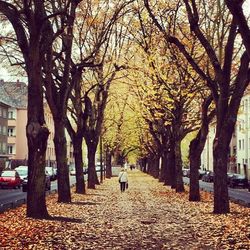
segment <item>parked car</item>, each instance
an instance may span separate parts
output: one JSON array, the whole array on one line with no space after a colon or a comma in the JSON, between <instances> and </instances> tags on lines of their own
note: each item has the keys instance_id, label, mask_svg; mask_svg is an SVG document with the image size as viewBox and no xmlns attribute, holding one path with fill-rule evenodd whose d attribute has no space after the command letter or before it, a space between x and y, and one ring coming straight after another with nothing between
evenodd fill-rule
<instances>
[{"instance_id":1,"label":"parked car","mask_svg":"<svg viewBox=\"0 0 250 250\"><path fill-rule=\"evenodd\" d=\"M204 174L205 176L206 172L207 171L199 169L199 179L203 179L202 178Z\"/></svg>"},{"instance_id":2,"label":"parked car","mask_svg":"<svg viewBox=\"0 0 250 250\"><path fill-rule=\"evenodd\" d=\"M207 182L213 182L214 177L214 173L210 171L207 171L202 177L202 181Z\"/></svg>"},{"instance_id":3,"label":"parked car","mask_svg":"<svg viewBox=\"0 0 250 250\"><path fill-rule=\"evenodd\" d=\"M227 183L229 184L231 179L234 175L234 173L227 173Z\"/></svg>"},{"instance_id":4,"label":"parked car","mask_svg":"<svg viewBox=\"0 0 250 250\"><path fill-rule=\"evenodd\" d=\"M0 187L3 188L5 187L10 188L20 188L21 186L22 181L17 171L15 170L3 170L0 176Z\"/></svg>"},{"instance_id":5,"label":"parked car","mask_svg":"<svg viewBox=\"0 0 250 250\"><path fill-rule=\"evenodd\" d=\"M190 169L183 168L182 171L183 177L189 177L190 175Z\"/></svg>"},{"instance_id":6,"label":"parked car","mask_svg":"<svg viewBox=\"0 0 250 250\"><path fill-rule=\"evenodd\" d=\"M57 176L55 171L53 167L45 167L45 169L47 172L49 176L51 181L52 181L56 180Z\"/></svg>"},{"instance_id":7,"label":"parked car","mask_svg":"<svg viewBox=\"0 0 250 250\"><path fill-rule=\"evenodd\" d=\"M70 173L71 176L76 175L76 172L75 167L73 168L71 168Z\"/></svg>"},{"instance_id":8,"label":"parked car","mask_svg":"<svg viewBox=\"0 0 250 250\"><path fill-rule=\"evenodd\" d=\"M24 179L27 178L28 174L28 166L21 165L21 166L16 167L15 169L18 173L22 181L22 183Z\"/></svg>"},{"instance_id":9,"label":"parked car","mask_svg":"<svg viewBox=\"0 0 250 250\"><path fill-rule=\"evenodd\" d=\"M51 190L51 186L50 175L49 177L48 173L46 173L45 178L45 189L46 191ZM27 192L28 186L28 177L26 177L23 181L22 186L22 190L23 192Z\"/></svg>"},{"instance_id":10,"label":"parked car","mask_svg":"<svg viewBox=\"0 0 250 250\"><path fill-rule=\"evenodd\" d=\"M233 188L237 187L248 188L248 179L243 175L237 174L235 174L230 178L229 187Z\"/></svg>"},{"instance_id":11,"label":"parked car","mask_svg":"<svg viewBox=\"0 0 250 250\"><path fill-rule=\"evenodd\" d=\"M83 173L86 174L88 174L88 168L86 167L83 168Z\"/></svg>"}]
</instances>

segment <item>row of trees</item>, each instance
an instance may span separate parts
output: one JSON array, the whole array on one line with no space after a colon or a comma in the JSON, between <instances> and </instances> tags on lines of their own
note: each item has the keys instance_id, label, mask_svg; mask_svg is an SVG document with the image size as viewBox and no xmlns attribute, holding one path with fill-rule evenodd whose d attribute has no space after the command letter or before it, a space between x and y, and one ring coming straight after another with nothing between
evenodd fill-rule
<instances>
[{"instance_id":1,"label":"row of trees","mask_svg":"<svg viewBox=\"0 0 250 250\"><path fill-rule=\"evenodd\" d=\"M155 98L161 93L158 89L154 95L154 101L158 106L160 100L165 99L168 103L161 102L160 111L165 108L162 113L166 116L169 112L170 117L164 118L154 117L157 112L159 113L159 108L147 108L153 117L148 122L156 153L149 150L147 151L155 157L163 156L164 150L160 150L162 141L167 155L167 161L161 168L165 173L165 183L175 187L177 192L183 191L183 186L181 175L180 142L189 130L198 129L197 137L190 143L190 159L191 177L190 200L199 200L198 177L198 169L200 165L200 155L203 149L208 129L208 124L215 115L216 122L216 133L213 145L214 171L215 175L214 186L214 213L226 213L230 211L227 184L227 172L228 150L234 128L241 99L250 80L249 69L249 56L246 44L246 34L250 34L247 22L242 10L242 3L231 1L213 1L208 3L203 1L186 0L182 2L150 5L149 1L144 0L145 7L151 20L150 25L140 17L141 33L144 39L140 44L144 49L145 53L150 57L148 64L154 70L150 82L161 88L167 83L167 87L174 86L169 93L164 90L165 97ZM158 35L157 43L159 49L160 41L167 47L168 61L163 71L161 71L161 66L157 65L162 58L158 55L152 55L155 44L149 31L155 28L154 32ZM143 17L145 9L140 9L138 15ZM236 16L236 10L240 11L242 20ZM190 117L196 113L198 120ZM185 90L190 97L185 99ZM166 126L159 127L159 121ZM158 133L163 130L167 136ZM244 27L244 35L239 35L242 31ZM154 28L150 27L153 22ZM162 78L162 74L167 75ZM153 126L158 126L155 130ZM167 137L167 142L163 140ZM169 176L172 176L170 181Z\"/></svg>"},{"instance_id":2,"label":"row of trees","mask_svg":"<svg viewBox=\"0 0 250 250\"><path fill-rule=\"evenodd\" d=\"M5 22L5 33L1 38L1 44L4 54L12 64L22 66L28 76L28 119L26 132L28 141L28 161L29 171L28 175L27 216L37 218L43 218L49 216L47 211L45 197L45 156L49 132L45 123L43 105L45 97L54 119L55 133L54 139L58 172L58 202L70 202L71 198L66 153L65 127L67 128L73 142L77 176L76 192L85 193L85 188L82 165L82 142L84 137L88 148L88 187L93 189L98 182L95 170L95 155L104 115L104 111L107 101L109 88L117 73L124 69L115 62L121 57L120 49L125 45L120 35L123 30L118 20L123 20L129 1L121 3L112 2L71 0L67 1L0 1L1 22ZM71 117L67 116L70 111Z\"/></svg>"},{"instance_id":3,"label":"row of trees","mask_svg":"<svg viewBox=\"0 0 250 250\"><path fill-rule=\"evenodd\" d=\"M27 216L38 218L48 217L45 199L44 175L45 156L49 132L45 123L43 107L44 97L48 103L53 116L55 127L55 145L58 170L58 202L71 202L66 152L65 128L69 132L73 144L76 168L76 193L86 193L82 165L82 144L85 139L88 152L88 188L94 188L98 181L95 169L95 156L100 136L102 133L107 167L107 176L111 177L111 159L113 155L118 163L123 163L128 155L136 152L142 163L148 162L148 171L167 185L171 185L178 192L184 191L182 176L182 162L181 143L188 133L194 131L198 133L190 145L189 159L191 171L190 200L195 201L200 200L198 181L198 169L200 165L200 156L203 149L208 131L209 122L215 117L216 121L216 136L214 142L214 166L215 178L214 213L229 213L229 206L227 184L227 152L232 135L241 99L249 82L249 27L242 8L243 1L199 1L191 0L162 2L136 1L124 1L120 3L114 2L69 0L65 1L13 0L14 1L0 1L1 22L5 23L5 33L1 38L1 47L5 57L13 64L23 67L28 77L28 121L27 125L29 178ZM163 162L159 171L159 158Z\"/></svg>"}]
</instances>

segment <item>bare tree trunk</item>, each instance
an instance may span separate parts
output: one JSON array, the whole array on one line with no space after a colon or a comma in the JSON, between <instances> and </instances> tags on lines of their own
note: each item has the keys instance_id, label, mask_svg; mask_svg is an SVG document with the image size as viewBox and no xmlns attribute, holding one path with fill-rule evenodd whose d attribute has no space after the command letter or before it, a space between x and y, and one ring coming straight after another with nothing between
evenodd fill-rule
<instances>
[{"instance_id":1,"label":"bare tree trunk","mask_svg":"<svg viewBox=\"0 0 250 250\"><path fill-rule=\"evenodd\" d=\"M83 164L82 149L82 145L83 137L81 137L75 136L74 141L73 139L74 155L75 160L76 178L76 193L80 194L84 194L86 193L84 177L83 168Z\"/></svg>"},{"instance_id":2,"label":"bare tree trunk","mask_svg":"<svg viewBox=\"0 0 250 250\"><path fill-rule=\"evenodd\" d=\"M148 166L147 173L154 177L154 178L158 178L159 176L159 156L155 155L152 154L148 160Z\"/></svg>"},{"instance_id":3,"label":"bare tree trunk","mask_svg":"<svg viewBox=\"0 0 250 250\"><path fill-rule=\"evenodd\" d=\"M112 159L112 155L108 148L106 150L106 178L111 178L112 176L112 163L111 165Z\"/></svg>"},{"instance_id":4,"label":"bare tree trunk","mask_svg":"<svg viewBox=\"0 0 250 250\"><path fill-rule=\"evenodd\" d=\"M218 214L231 212L230 211L229 202L228 190L227 181L227 175L228 153L228 147L229 143L225 143L227 139L225 137L228 132L226 131L220 131L216 133L216 136L213 143L214 171L214 191L215 189L214 196L214 213L218 213Z\"/></svg>"},{"instance_id":5,"label":"bare tree trunk","mask_svg":"<svg viewBox=\"0 0 250 250\"><path fill-rule=\"evenodd\" d=\"M175 145L174 141L170 139L170 140L167 152L166 153L166 178L164 183L165 185L169 185L174 189L176 188L175 165L175 156L174 145Z\"/></svg>"},{"instance_id":6,"label":"bare tree trunk","mask_svg":"<svg viewBox=\"0 0 250 250\"><path fill-rule=\"evenodd\" d=\"M212 101L212 97L210 96L204 100L202 106L202 118L201 116L202 123L200 128L195 138L191 141L190 146L189 154L190 164L190 185L189 200L192 201L200 201L199 179L199 170L201 163L201 154L204 148L206 141L209 129L209 124L215 114L215 110L213 110L208 116L208 109Z\"/></svg>"},{"instance_id":7,"label":"bare tree trunk","mask_svg":"<svg viewBox=\"0 0 250 250\"><path fill-rule=\"evenodd\" d=\"M69 170L67 164L67 147L65 133L65 128L63 120L54 118L54 122L55 130L54 140L56 156L57 163L58 179L58 202L61 202L66 203L71 202L70 184L69 181Z\"/></svg>"},{"instance_id":8,"label":"bare tree trunk","mask_svg":"<svg viewBox=\"0 0 250 250\"><path fill-rule=\"evenodd\" d=\"M39 62L35 63L34 59L31 64L33 64L27 69L29 83L28 88L28 120L26 128L26 132L28 143L28 180L27 207L27 212L26 210L27 217L38 218L47 218L49 215L46 207L45 192L45 160L47 144L47 140L49 135L49 132L45 124L43 104L43 96L42 85L40 75L40 71Z\"/></svg>"},{"instance_id":9,"label":"bare tree trunk","mask_svg":"<svg viewBox=\"0 0 250 250\"><path fill-rule=\"evenodd\" d=\"M96 147L93 143L89 142L91 143L87 143L88 157L88 188L93 189L95 189L95 185L98 184L100 184L98 179L95 167L95 159Z\"/></svg>"},{"instance_id":10,"label":"bare tree trunk","mask_svg":"<svg viewBox=\"0 0 250 250\"><path fill-rule=\"evenodd\" d=\"M189 201L200 201L200 197L199 182L199 170L198 172L201 162L200 155L197 154L196 149L197 149L195 145L193 143L192 145L193 140L190 145L190 188L189 197Z\"/></svg>"},{"instance_id":11,"label":"bare tree trunk","mask_svg":"<svg viewBox=\"0 0 250 250\"><path fill-rule=\"evenodd\" d=\"M165 150L164 149L162 154L161 161L161 167L159 176L159 180L160 182L164 182L166 180L167 176L167 154Z\"/></svg>"},{"instance_id":12,"label":"bare tree trunk","mask_svg":"<svg viewBox=\"0 0 250 250\"><path fill-rule=\"evenodd\" d=\"M181 149L181 142L180 140L176 140L175 143L175 165L176 183L176 192L183 192L185 191L184 186L182 175L182 166Z\"/></svg>"}]
</instances>

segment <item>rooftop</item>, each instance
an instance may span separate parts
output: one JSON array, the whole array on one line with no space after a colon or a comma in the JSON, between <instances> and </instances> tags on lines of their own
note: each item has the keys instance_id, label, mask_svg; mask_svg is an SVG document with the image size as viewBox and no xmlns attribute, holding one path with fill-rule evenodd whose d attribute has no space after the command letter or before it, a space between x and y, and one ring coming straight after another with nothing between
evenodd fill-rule
<instances>
[{"instance_id":1,"label":"rooftop","mask_svg":"<svg viewBox=\"0 0 250 250\"><path fill-rule=\"evenodd\" d=\"M18 79L16 82L4 82L4 80L0 80L0 101L12 107L19 108L27 108L27 92L28 94L27 86L24 82L20 82Z\"/></svg>"}]
</instances>

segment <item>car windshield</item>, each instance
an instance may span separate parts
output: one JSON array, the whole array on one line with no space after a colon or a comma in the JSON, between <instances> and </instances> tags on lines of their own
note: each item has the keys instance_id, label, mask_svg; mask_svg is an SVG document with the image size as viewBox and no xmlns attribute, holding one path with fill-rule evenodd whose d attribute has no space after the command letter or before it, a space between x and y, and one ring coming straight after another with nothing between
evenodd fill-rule
<instances>
[{"instance_id":1,"label":"car windshield","mask_svg":"<svg viewBox=\"0 0 250 250\"><path fill-rule=\"evenodd\" d=\"M52 168L48 167L46 167L46 171L50 174L53 174L53 172Z\"/></svg>"},{"instance_id":2,"label":"car windshield","mask_svg":"<svg viewBox=\"0 0 250 250\"><path fill-rule=\"evenodd\" d=\"M16 170L19 174L19 175L23 176L28 174L28 169L16 169Z\"/></svg>"},{"instance_id":3,"label":"car windshield","mask_svg":"<svg viewBox=\"0 0 250 250\"><path fill-rule=\"evenodd\" d=\"M243 175L236 174L235 173L234 178L239 179L244 179L246 177Z\"/></svg>"},{"instance_id":4,"label":"car windshield","mask_svg":"<svg viewBox=\"0 0 250 250\"><path fill-rule=\"evenodd\" d=\"M3 177L15 177L15 172L13 171L3 171L1 175Z\"/></svg>"}]
</instances>

